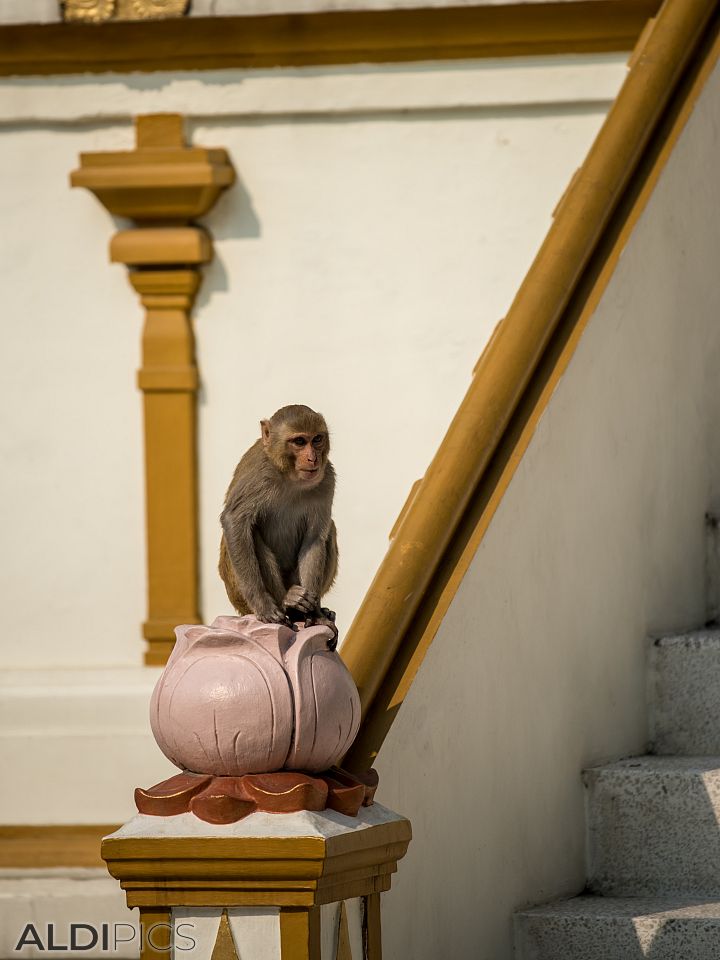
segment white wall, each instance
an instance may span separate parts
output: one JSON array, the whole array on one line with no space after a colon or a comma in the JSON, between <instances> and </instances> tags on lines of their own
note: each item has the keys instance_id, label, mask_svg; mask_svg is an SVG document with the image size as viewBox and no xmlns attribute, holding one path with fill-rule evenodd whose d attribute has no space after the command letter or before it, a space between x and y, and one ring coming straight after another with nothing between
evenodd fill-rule
<instances>
[{"instance_id":1,"label":"white wall","mask_svg":"<svg viewBox=\"0 0 720 960\"><path fill-rule=\"evenodd\" d=\"M423 473L465 390L474 362L518 284L574 164L556 153L565 139L578 140L582 126L586 144L596 129L598 115L551 122L546 116L505 117L499 122L464 116L418 114L410 122L376 117L303 120L295 124L249 124L241 128L206 122L196 130L197 141L228 143L240 168L249 202L238 192L222 201L207 221L219 242L217 263L210 268L198 311L199 357L206 389L201 408L203 595L207 614L228 606L215 570L218 508L238 456L259 434L258 420L286 402L305 402L325 413L333 433L333 457L339 477L335 514L340 538L341 562L339 580L327 603L337 609L341 629L347 628L387 547L387 536L413 482ZM257 237L238 235L243 213L251 231L250 204L257 219ZM534 155L551 124L554 149ZM536 176L544 186L538 198Z\"/></svg>"},{"instance_id":2,"label":"white wall","mask_svg":"<svg viewBox=\"0 0 720 960\"><path fill-rule=\"evenodd\" d=\"M550 222L551 210L585 153L625 73L621 57L596 56L377 67L0 80L0 255L5 311L0 496L5 555L0 571L4 618L1 661L8 672L0 685L0 710L7 719L0 762L37 772L48 759L44 740L50 727L58 777L82 756L90 774L100 747L111 757L93 801L68 782L55 809L28 811L20 796L0 798L0 823L47 819L107 822L131 809L131 787L166 767L146 728L140 625L146 613L141 398L135 387L142 316L123 266L108 264L107 245L117 226L90 193L67 186L80 152L133 147L132 115L174 109L188 113L194 142L228 147L241 180L205 219L215 238L216 259L207 271L194 316L203 386L200 403L202 611L207 619L230 609L216 571L220 507L234 463L257 434L259 420L286 402L306 402L324 411L333 430L342 571L330 599L345 631L386 548L388 533L413 481L423 473L465 389L472 366L509 303ZM58 724L57 703L102 704L106 695L114 710L99 710L91 744L80 723Z\"/></svg>"},{"instance_id":3,"label":"white wall","mask_svg":"<svg viewBox=\"0 0 720 960\"><path fill-rule=\"evenodd\" d=\"M68 190L67 177L81 151L133 146L129 114L189 105L195 142L228 147L242 181L223 197L206 221L216 240L216 260L208 270L194 315L202 380L200 431L204 613L209 618L229 606L215 569L221 502L236 459L258 433L258 420L286 402L306 402L324 411L334 433L342 569L334 597L341 627L349 623L386 547L386 536L412 482L422 474L465 388L471 369L496 321L501 317L549 223L551 210L586 150L625 71L616 57L396 68L264 72L256 77L233 74L73 78L10 81L0 85L2 204L6 308L15 321L6 333L10 375L5 381L7 518L3 527L13 560L5 569L9 622L32 624L32 645L7 644L12 664L139 662L138 624L145 614L140 399L133 384L142 314L122 268L106 263L113 222L88 192ZM39 629L37 618L51 617L63 643ZM27 522L35 503L42 503L43 522ZM100 642L96 623L112 611Z\"/></svg>"},{"instance_id":4,"label":"white wall","mask_svg":"<svg viewBox=\"0 0 720 960\"><path fill-rule=\"evenodd\" d=\"M4 556L0 569L0 589L5 617L1 659L6 667L134 663L141 658L137 638L144 611L144 535L141 408L132 383L138 360L140 320L121 271L107 266L107 245L114 225L101 206L70 193L67 178L83 142L92 149L120 140L118 129L87 129L0 128L0 169L1 195L0 266L5 314L0 413L0 454L3 464L0 493Z\"/></svg>"},{"instance_id":5,"label":"white wall","mask_svg":"<svg viewBox=\"0 0 720 960\"><path fill-rule=\"evenodd\" d=\"M0 0L0 23L24 23L33 22L44 23L57 21L61 19L60 3L56 0Z\"/></svg>"},{"instance_id":6,"label":"white wall","mask_svg":"<svg viewBox=\"0 0 720 960\"><path fill-rule=\"evenodd\" d=\"M411 817L415 838L384 905L386 960L452 957L504 960L511 958L511 914L515 908L582 890L585 876L583 792L580 775L584 766L645 750L645 645L647 634L702 624L705 611L703 588L704 511L720 499L720 395L718 391L720 290L717 282L720 188L720 71L715 70L624 252L565 376L560 383L423 664L379 757L380 800Z\"/></svg>"}]
</instances>

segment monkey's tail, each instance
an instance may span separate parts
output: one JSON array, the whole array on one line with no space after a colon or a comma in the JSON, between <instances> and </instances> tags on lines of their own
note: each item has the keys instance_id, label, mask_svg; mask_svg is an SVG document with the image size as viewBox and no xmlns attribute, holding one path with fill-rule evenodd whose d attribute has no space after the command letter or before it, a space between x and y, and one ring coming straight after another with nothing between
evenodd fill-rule
<instances>
[{"instance_id":1,"label":"monkey's tail","mask_svg":"<svg viewBox=\"0 0 720 960\"><path fill-rule=\"evenodd\" d=\"M218 569L220 576L224 583L227 595L232 605L240 616L249 614L253 612L248 605L239 588L234 568L231 561L224 534L221 539Z\"/></svg>"}]
</instances>

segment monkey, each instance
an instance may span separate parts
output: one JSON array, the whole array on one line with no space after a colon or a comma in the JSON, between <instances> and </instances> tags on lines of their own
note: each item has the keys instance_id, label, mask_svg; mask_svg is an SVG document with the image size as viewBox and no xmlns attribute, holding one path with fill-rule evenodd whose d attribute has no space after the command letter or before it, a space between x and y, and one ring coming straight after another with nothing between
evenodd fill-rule
<instances>
[{"instance_id":1,"label":"monkey","mask_svg":"<svg viewBox=\"0 0 720 960\"><path fill-rule=\"evenodd\" d=\"M252 613L263 622L291 624L301 620L306 625L329 622L337 636L334 612L320 606L320 600L335 581L338 563L337 535L331 512L335 486L335 471L328 458L330 443L328 428L322 415L301 404L279 408L269 419L260 421L261 435L239 460L228 488L220 520L222 529L219 568L230 602L240 615Z\"/></svg>"}]
</instances>

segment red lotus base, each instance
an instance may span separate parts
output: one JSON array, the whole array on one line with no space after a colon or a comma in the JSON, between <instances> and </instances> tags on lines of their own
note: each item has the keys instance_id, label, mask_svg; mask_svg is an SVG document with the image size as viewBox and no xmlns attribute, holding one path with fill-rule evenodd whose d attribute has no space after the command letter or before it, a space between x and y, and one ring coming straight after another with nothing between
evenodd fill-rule
<instances>
[{"instance_id":1,"label":"red lotus base","mask_svg":"<svg viewBox=\"0 0 720 960\"><path fill-rule=\"evenodd\" d=\"M135 788L135 802L139 813L160 816L168 816L189 812L208 823L223 824L235 822L256 811L279 813L331 809L349 816L356 816L360 807L371 805L378 783L378 775L373 769L362 775L354 775L335 767L323 773L311 775L293 771L244 775L240 777L206 775L183 772L148 789Z\"/></svg>"}]
</instances>

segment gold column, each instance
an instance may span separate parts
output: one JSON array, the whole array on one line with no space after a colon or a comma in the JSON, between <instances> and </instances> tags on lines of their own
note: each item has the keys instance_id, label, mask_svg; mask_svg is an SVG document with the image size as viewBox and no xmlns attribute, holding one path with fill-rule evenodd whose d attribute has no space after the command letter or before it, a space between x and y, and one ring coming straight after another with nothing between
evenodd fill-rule
<instances>
[{"instance_id":1,"label":"gold column","mask_svg":"<svg viewBox=\"0 0 720 960\"><path fill-rule=\"evenodd\" d=\"M200 622L198 599L197 461L196 450L196 396L199 382L190 312L200 281L199 271L191 269L165 270L132 270L129 280L140 295L146 314L142 345L142 366L138 373L138 384L144 395L149 617L143 625L143 635L150 645L145 662L165 662L172 646L173 629L179 623ZM124 260L111 249L113 260Z\"/></svg>"},{"instance_id":2,"label":"gold column","mask_svg":"<svg viewBox=\"0 0 720 960\"><path fill-rule=\"evenodd\" d=\"M200 266L212 258L212 241L207 233L190 222L211 208L222 190L234 181L234 172L225 150L185 147L181 116L161 113L136 119L137 147L134 151L82 154L80 168L71 174L71 185L89 188L111 213L136 220L136 227L118 232L110 243L111 260L129 266L131 284L139 295L146 312L142 341L142 365L137 378L144 397L148 591L148 615L142 632L149 645L144 656L146 664L163 664L171 652L176 624L199 622L196 415L196 397L199 381L190 311L201 281Z\"/></svg>"}]
</instances>

